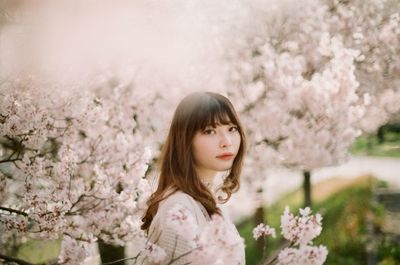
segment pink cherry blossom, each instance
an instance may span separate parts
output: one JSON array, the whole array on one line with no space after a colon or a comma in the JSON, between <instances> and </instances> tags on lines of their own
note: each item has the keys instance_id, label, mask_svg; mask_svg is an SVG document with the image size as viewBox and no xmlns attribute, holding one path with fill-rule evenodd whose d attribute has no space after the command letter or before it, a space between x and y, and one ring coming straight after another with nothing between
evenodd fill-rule
<instances>
[{"instance_id":1,"label":"pink cherry blossom","mask_svg":"<svg viewBox=\"0 0 400 265\"><path fill-rule=\"evenodd\" d=\"M320 246L318 247L314 246L304 245L299 247L299 249L293 248L286 248L280 251L278 258L278 264L281 265L321 265L325 262L328 252L325 246Z\"/></svg>"},{"instance_id":2,"label":"pink cherry blossom","mask_svg":"<svg viewBox=\"0 0 400 265\"><path fill-rule=\"evenodd\" d=\"M286 207L284 213L281 218L281 223L282 233L284 237L288 240L292 242L296 245L305 245L309 244L312 240L320 234L322 229L322 218L320 214L310 215L311 211L309 207L307 207L304 209L300 209L300 216L294 216L290 211L289 207Z\"/></svg>"},{"instance_id":3,"label":"pink cherry blossom","mask_svg":"<svg viewBox=\"0 0 400 265\"><path fill-rule=\"evenodd\" d=\"M257 240L258 238L262 237L271 236L274 238L276 237L276 233L274 228L272 228L267 225L261 223L253 229L253 238Z\"/></svg>"}]
</instances>

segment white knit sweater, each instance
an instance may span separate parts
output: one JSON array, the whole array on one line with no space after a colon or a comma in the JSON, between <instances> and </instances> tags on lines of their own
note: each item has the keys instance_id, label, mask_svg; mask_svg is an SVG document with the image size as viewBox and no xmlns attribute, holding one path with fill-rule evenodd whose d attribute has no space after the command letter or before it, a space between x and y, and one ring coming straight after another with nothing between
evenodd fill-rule
<instances>
[{"instance_id":1,"label":"white knit sweater","mask_svg":"<svg viewBox=\"0 0 400 265\"><path fill-rule=\"evenodd\" d=\"M191 250L191 247L186 240L173 229L168 226L165 221L169 210L177 204L180 204L189 210L195 219L199 227L205 227L210 218L206 210L203 205L195 200L189 195L178 190L160 203L158 210L149 228L149 241L156 244L161 247L166 251L167 255L165 262L159 265L166 265L171 260L172 256L177 257ZM238 249L239 253L238 254L239 260L233 264L226 264L229 265L245 265L245 261L244 246ZM231 221L227 214L222 212L225 221L231 231L239 236L237 229ZM175 261L173 264L176 265L190 264L190 254Z\"/></svg>"}]
</instances>

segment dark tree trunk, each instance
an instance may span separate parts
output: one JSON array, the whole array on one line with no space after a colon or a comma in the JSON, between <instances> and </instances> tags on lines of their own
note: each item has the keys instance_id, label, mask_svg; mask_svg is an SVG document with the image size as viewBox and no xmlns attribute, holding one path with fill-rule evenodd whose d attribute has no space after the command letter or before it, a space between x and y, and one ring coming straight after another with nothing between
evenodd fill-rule
<instances>
[{"instance_id":1,"label":"dark tree trunk","mask_svg":"<svg viewBox=\"0 0 400 265\"><path fill-rule=\"evenodd\" d=\"M307 170L305 170L304 172L303 170L304 181L303 185L304 197L304 207L310 207L312 206L311 191L311 172Z\"/></svg>"},{"instance_id":2,"label":"dark tree trunk","mask_svg":"<svg viewBox=\"0 0 400 265\"><path fill-rule=\"evenodd\" d=\"M101 259L102 264L109 262L112 262L123 259L125 258L124 247L120 246L112 246L114 245L107 244L99 240L98 244L99 248L99 251ZM125 265L125 261L118 261L120 262L113 263L113 265Z\"/></svg>"},{"instance_id":3,"label":"dark tree trunk","mask_svg":"<svg viewBox=\"0 0 400 265\"><path fill-rule=\"evenodd\" d=\"M265 223L265 211L262 203L261 202L259 206L256 210L254 216L254 226L256 226L261 223ZM263 253L264 250L265 238L261 237L257 240L256 241L256 245L257 253ZM257 196L260 198L262 198L262 194L263 192L262 188L261 188L257 190Z\"/></svg>"}]
</instances>

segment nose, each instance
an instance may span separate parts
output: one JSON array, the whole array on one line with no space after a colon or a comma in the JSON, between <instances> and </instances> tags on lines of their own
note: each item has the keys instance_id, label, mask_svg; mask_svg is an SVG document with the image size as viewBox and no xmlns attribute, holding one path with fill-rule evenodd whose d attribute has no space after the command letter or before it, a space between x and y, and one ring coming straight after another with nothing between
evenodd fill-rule
<instances>
[{"instance_id":1,"label":"nose","mask_svg":"<svg viewBox=\"0 0 400 265\"><path fill-rule=\"evenodd\" d=\"M232 144L232 142L230 137L227 133L223 132L225 133L221 133L220 140L220 147L222 148L226 148L231 146Z\"/></svg>"}]
</instances>

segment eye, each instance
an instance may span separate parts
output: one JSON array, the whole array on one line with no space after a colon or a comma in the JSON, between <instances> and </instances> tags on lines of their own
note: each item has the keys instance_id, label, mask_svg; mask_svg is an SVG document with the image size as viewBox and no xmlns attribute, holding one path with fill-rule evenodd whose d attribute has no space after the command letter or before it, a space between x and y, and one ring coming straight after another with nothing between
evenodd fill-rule
<instances>
[{"instance_id":1,"label":"eye","mask_svg":"<svg viewBox=\"0 0 400 265\"><path fill-rule=\"evenodd\" d=\"M231 126L229 129L230 132L234 132L238 131L238 127L236 126Z\"/></svg>"},{"instance_id":2,"label":"eye","mask_svg":"<svg viewBox=\"0 0 400 265\"><path fill-rule=\"evenodd\" d=\"M210 135L211 134L215 134L216 133L215 129L205 129L203 132L203 134Z\"/></svg>"}]
</instances>

